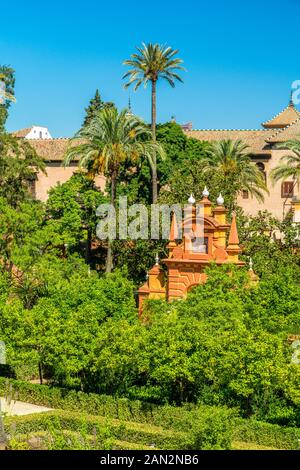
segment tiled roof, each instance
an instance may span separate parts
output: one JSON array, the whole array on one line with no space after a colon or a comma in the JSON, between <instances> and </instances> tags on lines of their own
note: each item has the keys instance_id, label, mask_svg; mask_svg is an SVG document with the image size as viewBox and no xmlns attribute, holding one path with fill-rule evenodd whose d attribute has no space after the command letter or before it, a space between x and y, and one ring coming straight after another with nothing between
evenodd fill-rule
<instances>
[{"instance_id":1,"label":"tiled roof","mask_svg":"<svg viewBox=\"0 0 300 470\"><path fill-rule=\"evenodd\" d=\"M32 127L26 128L13 132L12 133L13 136L21 138L25 138L29 133L32 130L33 126Z\"/></svg>"},{"instance_id":2,"label":"tiled roof","mask_svg":"<svg viewBox=\"0 0 300 470\"><path fill-rule=\"evenodd\" d=\"M36 151L39 156L48 161L62 161L65 153L69 145L74 146L79 143L78 139L73 141L67 138L62 138L60 139L53 139L49 140L41 139L36 139L30 140L30 144ZM78 161L78 158L74 159Z\"/></svg>"},{"instance_id":3,"label":"tiled roof","mask_svg":"<svg viewBox=\"0 0 300 470\"><path fill-rule=\"evenodd\" d=\"M300 117L300 112L297 110L292 102L290 102L290 103L285 109L275 116L270 120L262 124L265 128L270 129L283 128L294 122L294 121Z\"/></svg>"},{"instance_id":4,"label":"tiled roof","mask_svg":"<svg viewBox=\"0 0 300 470\"><path fill-rule=\"evenodd\" d=\"M279 129L268 138L267 141L271 143L277 143L284 142L291 139L298 138L299 138L300 134L300 115L297 120L296 120L288 126L282 129Z\"/></svg>"},{"instance_id":5,"label":"tiled roof","mask_svg":"<svg viewBox=\"0 0 300 470\"><path fill-rule=\"evenodd\" d=\"M249 146L249 152L256 154L270 154L271 150L266 142L267 139L271 137L274 132L274 129L248 130L239 130L235 129L229 130L208 130L199 130L185 131L185 134L189 137L195 138L199 140L208 141L229 140L241 140Z\"/></svg>"}]
</instances>

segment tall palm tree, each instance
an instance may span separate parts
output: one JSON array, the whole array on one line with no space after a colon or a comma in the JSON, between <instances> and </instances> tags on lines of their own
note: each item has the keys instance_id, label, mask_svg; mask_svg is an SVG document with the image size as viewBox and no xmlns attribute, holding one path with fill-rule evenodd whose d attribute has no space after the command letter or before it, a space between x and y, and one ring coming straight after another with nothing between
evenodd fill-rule
<instances>
[{"instance_id":1,"label":"tall palm tree","mask_svg":"<svg viewBox=\"0 0 300 470\"><path fill-rule=\"evenodd\" d=\"M174 88L176 80L182 82L182 78L178 75L177 71L185 69L180 65L184 62L179 58L175 57L179 50L174 50L170 47L157 44L148 44L142 43L142 47L137 47L137 53L132 54L130 59L124 61L123 64L132 68L123 76L123 79L129 78L125 85L125 89L134 83L134 90L137 90L143 83L146 88L148 82L151 82L151 119L152 139L156 142L156 91L157 81L161 78L165 80ZM158 194L157 183L157 164L156 155L154 154L151 167L152 179L152 197L153 203L156 203Z\"/></svg>"},{"instance_id":2,"label":"tall palm tree","mask_svg":"<svg viewBox=\"0 0 300 470\"><path fill-rule=\"evenodd\" d=\"M204 173L212 171L212 176L216 177L219 186L227 198L228 204L228 208L232 210L236 206L237 198L242 190L246 190L259 201L264 201L264 193L268 191L263 173L261 171L256 164L251 161L251 155L248 150L248 146L240 140L221 140L213 143L207 151L208 155L204 162Z\"/></svg>"},{"instance_id":3,"label":"tall palm tree","mask_svg":"<svg viewBox=\"0 0 300 470\"><path fill-rule=\"evenodd\" d=\"M293 152L292 154L282 156L279 162L279 165L273 169L271 173L271 177L274 183L278 182L280 180L284 180L291 177L295 180L295 187L298 183L299 186L300 176L300 139L292 139L288 141L277 145L277 148L282 149L287 149Z\"/></svg>"},{"instance_id":4,"label":"tall palm tree","mask_svg":"<svg viewBox=\"0 0 300 470\"><path fill-rule=\"evenodd\" d=\"M138 118L125 110L120 112L114 107L109 107L97 112L92 120L74 136L74 139L82 139L82 142L74 146L70 146L66 153L63 164L67 167L74 158L79 157L79 166L87 169L90 176L93 177L97 174L104 174L110 179L111 193L111 202L115 208L116 202L116 188L120 165L125 160L135 161L141 157L145 157L152 161L154 151L164 158L164 152L161 145L151 140L151 132L147 126ZM106 266L106 272L110 272L113 266L112 249L111 241L109 239Z\"/></svg>"}]
</instances>

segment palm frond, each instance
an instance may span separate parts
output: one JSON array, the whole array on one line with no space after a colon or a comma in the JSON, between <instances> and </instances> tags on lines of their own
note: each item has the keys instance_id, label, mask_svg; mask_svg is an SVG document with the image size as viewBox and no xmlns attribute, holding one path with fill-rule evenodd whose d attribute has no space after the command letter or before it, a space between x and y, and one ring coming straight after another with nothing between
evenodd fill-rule
<instances>
[{"instance_id":1,"label":"palm frond","mask_svg":"<svg viewBox=\"0 0 300 470\"><path fill-rule=\"evenodd\" d=\"M292 178L296 180L300 179L300 139L291 139L291 140L278 144L276 148L282 149L289 150L293 152L292 154L283 155L280 160L278 165L271 172L271 177L274 184L281 180L285 180L289 178Z\"/></svg>"},{"instance_id":2,"label":"palm frond","mask_svg":"<svg viewBox=\"0 0 300 470\"><path fill-rule=\"evenodd\" d=\"M179 74L174 72L174 70L181 71L186 70L182 66L183 61L179 58L175 58L179 51L175 50L168 46L162 46L158 44L149 43L149 44L142 43L142 47L136 47L137 52L132 54L131 57L123 62L124 65L131 67L131 69L123 75L122 79L129 79L125 85L126 89L135 82L135 91L142 83L146 86L149 81L155 81L161 78L167 80L169 84L173 87L175 86L175 81L183 81Z\"/></svg>"},{"instance_id":3,"label":"palm frond","mask_svg":"<svg viewBox=\"0 0 300 470\"><path fill-rule=\"evenodd\" d=\"M99 111L86 127L82 129L76 134L65 155L63 165L68 166L75 159L79 159L79 165L84 168L92 168L93 174L106 172L109 176L113 169L116 169L123 160L135 160L141 157L147 157L149 164L153 168L153 156L154 154L163 159L166 156L164 150L160 144L152 141L151 131L142 120L133 115L128 114L126 109L120 112L115 108L107 108ZM74 141L79 139L83 140L78 145L74 145Z\"/></svg>"}]
</instances>

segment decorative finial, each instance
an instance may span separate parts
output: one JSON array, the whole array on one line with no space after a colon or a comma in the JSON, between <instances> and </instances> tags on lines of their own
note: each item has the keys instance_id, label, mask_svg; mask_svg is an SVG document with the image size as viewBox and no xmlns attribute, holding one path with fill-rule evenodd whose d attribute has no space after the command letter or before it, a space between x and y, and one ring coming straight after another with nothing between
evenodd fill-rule
<instances>
[{"instance_id":1,"label":"decorative finial","mask_svg":"<svg viewBox=\"0 0 300 470\"><path fill-rule=\"evenodd\" d=\"M293 94L293 90L291 90L290 95L289 107L290 106L294 106Z\"/></svg>"},{"instance_id":2,"label":"decorative finial","mask_svg":"<svg viewBox=\"0 0 300 470\"><path fill-rule=\"evenodd\" d=\"M131 116L133 115L132 111L131 102L130 92L129 94L128 103L128 109L126 114L127 116Z\"/></svg>"},{"instance_id":3,"label":"decorative finial","mask_svg":"<svg viewBox=\"0 0 300 470\"><path fill-rule=\"evenodd\" d=\"M159 256L157 252L155 260L156 262L156 266L160 265L159 264Z\"/></svg>"},{"instance_id":4,"label":"decorative finial","mask_svg":"<svg viewBox=\"0 0 300 470\"><path fill-rule=\"evenodd\" d=\"M249 268L252 272L253 270L253 261L251 257L250 256L249 263Z\"/></svg>"},{"instance_id":5,"label":"decorative finial","mask_svg":"<svg viewBox=\"0 0 300 470\"><path fill-rule=\"evenodd\" d=\"M210 194L207 188L207 186L205 186L203 193L202 193L204 198L208 198Z\"/></svg>"},{"instance_id":6,"label":"decorative finial","mask_svg":"<svg viewBox=\"0 0 300 470\"><path fill-rule=\"evenodd\" d=\"M224 199L221 193L220 193L219 197L217 199L217 205L219 206L223 206L224 204Z\"/></svg>"},{"instance_id":7,"label":"decorative finial","mask_svg":"<svg viewBox=\"0 0 300 470\"><path fill-rule=\"evenodd\" d=\"M194 194L191 194L189 200L188 198L188 203L193 205L193 203L194 205L196 201L193 195Z\"/></svg>"}]
</instances>

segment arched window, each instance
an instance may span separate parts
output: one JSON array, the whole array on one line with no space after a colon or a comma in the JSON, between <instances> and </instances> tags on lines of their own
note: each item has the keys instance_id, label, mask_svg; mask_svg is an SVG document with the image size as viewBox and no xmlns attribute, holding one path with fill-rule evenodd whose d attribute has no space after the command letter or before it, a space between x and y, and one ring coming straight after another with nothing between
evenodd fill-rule
<instances>
[{"instance_id":1,"label":"arched window","mask_svg":"<svg viewBox=\"0 0 300 470\"><path fill-rule=\"evenodd\" d=\"M264 163L260 162L257 162L256 164L258 168L261 172L263 175L265 182L267 182L267 177L265 169L265 167Z\"/></svg>"}]
</instances>

